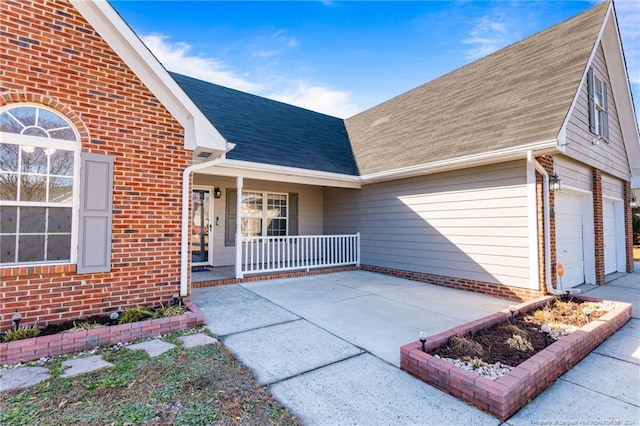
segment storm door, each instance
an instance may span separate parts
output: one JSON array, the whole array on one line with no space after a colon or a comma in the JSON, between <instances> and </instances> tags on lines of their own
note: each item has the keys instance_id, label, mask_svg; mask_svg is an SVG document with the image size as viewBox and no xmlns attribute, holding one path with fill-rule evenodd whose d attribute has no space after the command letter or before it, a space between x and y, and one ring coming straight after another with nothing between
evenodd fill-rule
<instances>
[{"instance_id":1,"label":"storm door","mask_svg":"<svg viewBox=\"0 0 640 426\"><path fill-rule=\"evenodd\" d=\"M194 189L192 197L192 222L191 243L192 265L197 266L212 265L212 252L211 248L212 238L211 233L212 229L211 222L211 193L209 189Z\"/></svg>"}]
</instances>

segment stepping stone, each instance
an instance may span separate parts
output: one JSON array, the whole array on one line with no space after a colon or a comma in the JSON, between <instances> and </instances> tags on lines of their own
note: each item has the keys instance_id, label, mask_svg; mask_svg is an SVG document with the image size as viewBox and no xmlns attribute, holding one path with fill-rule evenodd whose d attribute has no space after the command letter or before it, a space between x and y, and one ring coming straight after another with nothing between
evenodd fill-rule
<instances>
[{"instance_id":1,"label":"stepping stone","mask_svg":"<svg viewBox=\"0 0 640 426\"><path fill-rule=\"evenodd\" d=\"M99 370L106 367L112 367L115 365L105 361L104 361L100 355L96 355L88 357L64 361L62 365L65 371L60 377L70 377Z\"/></svg>"},{"instance_id":2,"label":"stepping stone","mask_svg":"<svg viewBox=\"0 0 640 426\"><path fill-rule=\"evenodd\" d=\"M127 349L132 350L144 350L151 358L156 357L175 347L175 345L165 342L159 339L155 339L153 340L147 341L140 343L126 346Z\"/></svg>"},{"instance_id":3,"label":"stepping stone","mask_svg":"<svg viewBox=\"0 0 640 426\"><path fill-rule=\"evenodd\" d=\"M202 333L195 334L179 337L178 340L182 341L184 348L188 348L218 343L218 340L214 338Z\"/></svg>"},{"instance_id":4,"label":"stepping stone","mask_svg":"<svg viewBox=\"0 0 640 426\"><path fill-rule=\"evenodd\" d=\"M0 392L8 392L17 389L29 387L37 384L49 378L50 376L48 368L38 367L19 367L0 372Z\"/></svg>"}]
</instances>

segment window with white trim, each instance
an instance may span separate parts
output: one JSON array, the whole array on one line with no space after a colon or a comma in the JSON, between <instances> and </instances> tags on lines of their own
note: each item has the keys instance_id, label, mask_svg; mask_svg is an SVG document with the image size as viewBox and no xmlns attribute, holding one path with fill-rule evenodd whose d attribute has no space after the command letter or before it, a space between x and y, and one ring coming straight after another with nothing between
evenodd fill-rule
<instances>
[{"instance_id":1,"label":"window with white trim","mask_svg":"<svg viewBox=\"0 0 640 426\"><path fill-rule=\"evenodd\" d=\"M587 75L589 106L589 126L592 133L607 141L609 137L608 108L608 90L606 82L601 78L596 75L593 68L589 68Z\"/></svg>"},{"instance_id":2,"label":"window with white trim","mask_svg":"<svg viewBox=\"0 0 640 426\"><path fill-rule=\"evenodd\" d=\"M73 202L76 184L80 144L74 127L63 117L57 113L41 106L21 105L0 110L0 266L51 263L67 263L71 260L73 217Z\"/></svg>"},{"instance_id":3,"label":"window with white trim","mask_svg":"<svg viewBox=\"0 0 640 426\"><path fill-rule=\"evenodd\" d=\"M242 195L241 210L241 229L243 237L258 236L286 236L288 228L288 194L249 191L243 191Z\"/></svg>"},{"instance_id":4,"label":"window with white trim","mask_svg":"<svg viewBox=\"0 0 640 426\"><path fill-rule=\"evenodd\" d=\"M604 100L604 92L605 88L602 80L596 76L594 76L594 98L595 116L594 115L595 122L595 129L597 134L602 136L604 133L605 113Z\"/></svg>"}]
</instances>

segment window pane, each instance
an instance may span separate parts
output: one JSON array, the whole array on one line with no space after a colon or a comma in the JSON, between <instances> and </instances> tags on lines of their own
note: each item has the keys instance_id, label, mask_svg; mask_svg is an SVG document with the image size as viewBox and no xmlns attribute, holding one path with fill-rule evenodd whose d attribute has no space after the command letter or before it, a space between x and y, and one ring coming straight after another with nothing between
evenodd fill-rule
<instances>
[{"instance_id":1,"label":"window pane","mask_svg":"<svg viewBox=\"0 0 640 426\"><path fill-rule=\"evenodd\" d=\"M0 143L0 171L5 171L18 172L18 156L19 146L14 144L10 144Z\"/></svg>"},{"instance_id":2,"label":"window pane","mask_svg":"<svg viewBox=\"0 0 640 426\"><path fill-rule=\"evenodd\" d=\"M48 233L64 233L71 232L72 214L72 208L49 208L48 225Z\"/></svg>"},{"instance_id":3,"label":"window pane","mask_svg":"<svg viewBox=\"0 0 640 426\"><path fill-rule=\"evenodd\" d=\"M61 178L51 177L49 181L49 201L54 202L71 202L73 193L73 178Z\"/></svg>"},{"instance_id":4,"label":"window pane","mask_svg":"<svg viewBox=\"0 0 640 426\"><path fill-rule=\"evenodd\" d=\"M286 195L280 194L267 194L267 217L286 217Z\"/></svg>"},{"instance_id":5,"label":"window pane","mask_svg":"<svg viewBox=\"0 0 640 426\"><path fill-rule=\"evenodd\" d=\"M47 130L65 128L69 127L69 125L64 119L57 115L47 110L43 109L39 109L38 114L38 122L35 124Z\"/></svg>"},{"instance_id":6,"label":"window pane","mask_svg":"<svg viewBox=\"0 0 640 426\"><path fill-rule=\"evenodd\" d=\"M20 207L20 233L45 233L46 213L46 208L38 207Z\"/></svg>"},{"instance_id":7,"label":"window pane","mask_svg":"<svg viewBox=\"0 0 640 426\"><path fill-rule=\"evenodd\" d=\"M21 171L24 173L47 174L47 156L42 148L22 146L22 158Z\"/></svg>"},{"instance_id":8,"label":"window pane","mask_svg":"<svg viewBox=\"0 0 640 426\"><path fill-rule=\"evenodd\" d=\"M21 182L20 201L46 201L46 177L42 176L21 176Z\"/></svg>"},{"instance_id":9,"label":"window pane","mask_svg":"<svg viewBox=\"0 0 640 426\"><path fill-rule=\"evenodd\" d=\"M69 176L73 176L74 164L74 154L70 151L56 150L50 154L50 174L54 175Z\"/></svg>"},{"instance_id":10,"label":"window pane","mask_svg":"<svg viewBox=\"0 0 640 426\"><path fill-rule=\"evenodd\" d=\"M0 132L13 133L19 134L23 127L18 122L6 112L0 114Z\"/></svg>"},{"instance_id":11,"label":"window pane","mask_svg":"<svg viewBox=\"0 0 640 426\"><path fill-rule=\"evenodd\" d=\"M241 227L243 236L262 236L262 219L257 219L243 218Z\"/></svg>"},{"instance_id":12,"label":"window pane","mask_svg":"<svg viewBox=\"0 0 640 426\"><path fill-rule=\"evenodd\" d=\"M63 235L57 236L49 235L48 239L47 248L47 260L49 261L70 260L70 251L71 235Z\"/></svg>"},{"instance_id":13,"label":"window pane","mask_svg":"<svg viewBox=\"0 0 640 426\"><path fill-rule=\"evenodd\" d=\"M256 217L254 216L262 217L262 206L263 202L261 193L247 192L243 192L242 197L242 208L241 215L243 216Z\"/></svg>"},{"instance_id":14,"label":"window pane","mask_svg":"<svg viewBox=\"0 0 640 426\"><path fill-rule=\"evenodd\" d=\"M36 111L35 107L29 107L17 107L10 110L10 113L24 126L35 126L35 111Z\"/></svg>"},{"instance_id":15,"label":"window pane","mask_svg":"<svg viewBox=\"0 0 640 426\"><path fill-rule=\"evenodd\" d=\"M38 127L30 127L25 129L22 133L24 135L29 136L33 136L47 138L49 137L48 133L44 130Z\"/></svg>"},{"instance_id":16,"label":"window pane","mask_svg":"<svg viewBox=\"0 0 640 426\"><path fill-rule=\"evenodd\" d=\"M15 235L5 236L7 235L0 235L0 263L11 263L16 262L15 255L15 247L16 239Z\"/></svg>"},{"instance_id":17,"label":"window pane","mask_svg":"<svg viewBox=\"0 0 640 426\"><path fill-rule=\"evenodd\" d=\"M17 198L17 189L18 175L14 174L4 173L0 172L0 200L15 201Z\"/></svg>"},{"instance_id":18,"label":"window pane","mask_svg":"<svg viewBox=\"0 0 640 426\"><path fill-rule=\"evenodd\" d=\"M29 262L44 261L44 247L45 235L19 235L18 244L19 245L18 252L18 262Z\"/></svg>"},{"instance_id":19,"label":"window pane","mask_svg":"<svg viewBox=\"0 0 640 426\"><path fill-rule=\"evenodd\" d=\"M66 140L73 141L77 140L75 134L71 128L65 128L67 129L62 129L48 132L51 138Z\"/></svg>"},{"instance_id":20,"label":"window pane","mask_svg":"<svg viewBox=\"0 0 640 426\"><path fill-rule=\"evenodd\" d=\"M272 219L268 221L267 230L267 236L286 236L286 219Z\"/></svg>"},{"instance_id":21,"label":"window pane","mask_svg":"<svg viewBox=\"0 0 640 426\"><path fill-rule=\"evenodd\" d=\"M17 228L16 229L17 219L17 207L0 206L0 233L15 233Z\"/></svg>"}]
</instances>

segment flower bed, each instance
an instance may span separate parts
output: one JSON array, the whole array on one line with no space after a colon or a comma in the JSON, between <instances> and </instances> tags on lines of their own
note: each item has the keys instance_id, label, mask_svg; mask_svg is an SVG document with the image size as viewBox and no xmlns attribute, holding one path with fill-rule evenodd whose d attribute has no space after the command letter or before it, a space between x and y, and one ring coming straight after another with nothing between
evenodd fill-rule
<instances>
[{"instance_id":1,"label":"flower bed","mask_svg":"<svg viewBox=\"0 0 640 426\"><path fill-rule=\"evenodd\" d=\"M187 299L183 299L183 303L190 310L184 314L135 322L77 331L66 332L0 343L0 364L14 364L20 362L35 360L44 357L85 350L104 344L114 344L120 342L127 342L142 338L163 334L204 324L204 314L192 303Z\"/></svg>"},{"instance_id":2,"label":"flower bed","mask_svg":"<svg viewBox=\"0 0 640 426\"><path fill-rule=\"evenodd\" d=\"M596 320L592 321L569 335L561 337L555 342L512 369L505 375L495 380L480 376L422 351L420 342L410 343L401 347L401 368L418 378L440 389L498 417L503 421L513 415L529 401L545 389L560 376L584 357L626 323L631 318L631 304L615 302L615 308ZM443 345L453 336L461 336L507 322L511 315L508 309L500 312L427 338L425 350L430 351ZM551 295L515 306L519 312L528 312L541 307L554 299ZM576 299L585 301L602 302L602 300L579 295Z\"/></svg>"}]
</instances>

